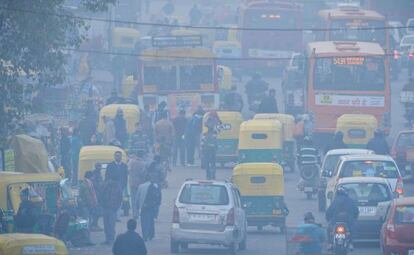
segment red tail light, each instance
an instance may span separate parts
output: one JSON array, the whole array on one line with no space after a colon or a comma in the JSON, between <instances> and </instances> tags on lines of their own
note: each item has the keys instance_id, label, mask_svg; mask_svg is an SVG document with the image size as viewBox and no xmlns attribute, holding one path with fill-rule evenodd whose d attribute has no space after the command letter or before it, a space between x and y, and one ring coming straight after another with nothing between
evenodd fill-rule
<instances>
[{"instance_id":1,"label":"red tail light","mask_svg":"<svg viewBox=\"0 0 414 255\"><path fill-rule=\"evenodd\" d=\"M386 226L387 233L389 238L396 239L395 225L391 223L388 223Z\"/></svg>"},{"instance_id":2,"label":"red tail light","mask_svg":"<svg viewBox=\"0 0 414 255\"><path fill-rule=\"evenodd\" d=\"M411 52L408 54L408 58L411 60L412 60L414 55L413 52Z\"/></svg>"},{"instance_id":3,"label":"red tail light","mask_svg":"<svg viewBox=\"0 0 414 255\"><path fill-rule=\"evenodd\" d=\"M226 225L230 225L230 226L235 224L235 217L234 208L231 208L228 213L227 216L226 221Z\"/></svg>"},{"instance_id":4,"label":"red tail light","mask_svg":"<svg viewBox=\"0 0 414 255\"><path fill-rule=\"evenodd\" d=\"M340 234L345 234L346 232L346 228L342 225L340 225L336 227L335 232L335 233Z\"/></svg>"},{"instance_id":5,"label":"red tail light","mask_svg":"<svg viewBox=\"0 0 414 255\"><path fill-rule=\"evenodd\" d=\"M400 176L397 181L395 192L399 194L400 196L404 194L403 184L403 180Z\"/></svg>"},{"instance_id":6,"label":"red tail light","mask_svg":"<svg viewBox=\"0 0 414 255\"><path fill-rule=\"evenodd\" d=\"M395 60L399 59L400 55L398 51L399 50L394 50L393 55Z\"/></svg>"},{"instance_id":7,"label":"red tail light","mask_svg":"<svg viewBox=\"0 0 414 255\"><path fill-rule=\"evenodd\" d=\"M172 222L174 223L178 223L180 222L179 211L177 206L174 206L173 213L173 217Z\"/></svg>"}]
</instances>

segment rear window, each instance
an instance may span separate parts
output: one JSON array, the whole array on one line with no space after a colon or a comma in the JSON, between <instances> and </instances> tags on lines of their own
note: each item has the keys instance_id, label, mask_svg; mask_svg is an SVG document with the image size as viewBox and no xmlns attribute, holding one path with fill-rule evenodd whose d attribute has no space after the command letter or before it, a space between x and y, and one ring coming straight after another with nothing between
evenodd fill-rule
<instances>
[{"instance_id":1,"label":"rear window","mask_svg":"<svg viewBox=\"0 0 414 255\"><path fill-rule=\"evenodd\" d=\"M228 193L226 187L221 185L201 184L186 184L181 193L179 200L180 203L189 204L213 205L229 205L229 198Z\"/></svg>"},{"instance_id":2,"label":"rear window","mask_svg":"<svg viewBox=\"0 0 414 255\"><path fill-rule=\"evenodd\" d=\"M361 203L368 202L373 202L377 203L391 200L391 195L389 189L386 185L377 183L351 183L347 184L340 185L348 191L348 196L354 200Z\"/></svg>"},{"instance_id":3,"label":"rear window","mask_svg":"<svg viewBox=\"0 0 414 255\"><path fill-rule=\"evenodd\" d=\"M396 165L391 161L364 160L366 161L351 161L345 162L340 173L340 177L372 177L393 178L398 178L399 174Z\"/></svg>"},{"instance_id":4,"label":"rear window","mask_svg":"<svg viewBox=\"0 0 414 255\"><path fill-rule=\"evenodd\" d=\"M394 220L396 224L414 224L414 206L398 206L396 209L395 218Z\"/></svg>"},{"instance_id":5,"label":"rear window","mask_svg":"<svg viewBox=\"0 0 414 255\"><path fill-rule=\"evenodd\" d=\"M414 133L404 133L400 135L397 142L397 146L400 147L414 146Z\"/></svg>"},{"instance_id":6,"label":"rear window","mask_svg":"<svg viewBox=\"0 0 414 255\"><path fill-rule=\"evenodd\" d=\"M335 168L338 162L341 155L327 155L324 161L323 170L328 171L333 171Z\"/></svg>"}]
</instances>

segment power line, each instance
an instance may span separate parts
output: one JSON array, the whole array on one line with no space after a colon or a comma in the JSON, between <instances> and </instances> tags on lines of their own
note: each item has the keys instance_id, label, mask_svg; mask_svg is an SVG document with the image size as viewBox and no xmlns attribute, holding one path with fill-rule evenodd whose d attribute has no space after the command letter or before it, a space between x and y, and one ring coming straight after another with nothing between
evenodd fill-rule
<instances>
[{"instance_id":1,"label":"power line","mask_svg":"<svg viewBox=\"0 0 414 255\"><path fill-rule=\"evenodd\" d=\"M50 12L30 10L26 9L20 9L4 7L0 7L2 10L41 15L47 15L81 20L102 22L123 24L127 25L150 26L162 27L175 28L198 29L203 30L225 30L248 31L268 31L291 32L299 32L308 31L315 32L338 31L363 31L378 30L401 29L414 29L414 26L401 26L393 27L389 26L379 27L362 27L340 28L273 28L259 28L237 27L215 26L217 27L207 26L195 26L191 25L169 24L160 23L144 22L129 21L125 20L109 19L94 17L90 17L80 16L65 14L59 14Z\"/></svg>"},{"instance_id":2,"label":"power line","mask_svg":"<svg viewBox=\"0 0 414 255\"><path fill-rule=\"evenodd\" d=\"M175 55L167 56L163 56L151 54L137 54L121 52L115 52L99 50L91 50L81 49L67 48L63 50L68 51L93 54L108 55L121 56L134 57L162 59L167 59L200 60L225 61L286 61L291 59L291 57L281 57L273 58L265 57L267 58L251 57L212 57L182 56L173 56ZM391 57L395 54L371 54L369 55L343 55L339 56L319 57L315 57L313 58L320 59L336 57ZM297 58L302 60L310 59L309 57L305 57L302 56Z\"/></svg>"}]
</instances>

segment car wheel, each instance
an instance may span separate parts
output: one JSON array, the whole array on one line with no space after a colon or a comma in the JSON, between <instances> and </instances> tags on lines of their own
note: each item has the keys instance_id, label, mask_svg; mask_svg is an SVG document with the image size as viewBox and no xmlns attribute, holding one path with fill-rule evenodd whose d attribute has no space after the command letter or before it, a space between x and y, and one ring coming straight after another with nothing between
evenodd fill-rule
<instances>
[{"instance_id":1,"label":"car wheel","mask_svg":"<svg viewBox=\"0 0 414 255\"><path fill-rule=\"evenodd\" d=\"M246 232L243 239L239 245L239 250L246 250L247 246L247 232Z\"/></svg>"},{"instance_id":2,"label":"car wheel","mask_svg":"<svg viewBox=\"0 0 414 255\"><path fill-rule=\"evenodd\" d=\"M175 254L178 253L179 253L179 243L177 241L171 240L170 243L170 249L171 253Z\"/></svg>"}]
</instances>

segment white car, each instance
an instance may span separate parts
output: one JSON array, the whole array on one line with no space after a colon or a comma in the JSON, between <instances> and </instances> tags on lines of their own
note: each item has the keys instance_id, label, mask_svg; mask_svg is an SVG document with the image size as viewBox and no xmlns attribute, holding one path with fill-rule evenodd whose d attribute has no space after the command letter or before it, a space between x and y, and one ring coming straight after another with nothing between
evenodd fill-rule
<instances>
[{"instance_id":1,"label":"white car","mask_svg":"<svg viewBox=\"0 0 414 255\"><path fill-rule=\"evenodd\" d=\"M345 189L347 192L349 197L356 202L359 210L359 215L358 220L355 226L354 234L353 236L354 240L366 242L374 241L378 241L380 237L381 228L386 215L387 208L395 196L390 184L387 179L378 177L350 177L348 178L343 178L338 181L335 191L340 187Z\"/></svg>"},{"instance_id":2,"label":"white car","mask_svg":"<svg viewBox=\"0 0 414 255\"><path fill-rule=\"evenodd\" d=\"M318 193L318 203L319 211L325 211L326 207L326 198L325 194L326 188L327 183L332 176L333 172L334 171L341 156L348 155L365 155L374 154L374 152L370 150L362 149L335 149L327 152L323 160L320 173L320 177Z\"/></svg>"},{"instance_id":3,"label":"white car","mask_svg":"<svg viewBox=\"0 0 414 255\"><path fill-rule=\"evenodd\" d=\"M403 36L400 43L400 47L399 47L402 54L407 54L409 50L414 44L414 35L407 35Z\"/></svg>"},{"instance_id":4,"label":"white car","mask_svg":"<svg viewBox=\"0 0 414 255\"><path fill-rule=\"evenodd\" d=\"M228 248L231 254L235 254L238 249L242 250L246 249L247 231L247 223L245 213L240 201L240 194L238 190L232 183L224 181L190 180L184 182L179 192L174 206L173 219L171 230L171 253L178 253L180 248L187 249L189 244L201 244L222 245Z\"/></svg>"},{"instance_id":5,"label":"white car","mask_svg":"<svg viewBox=\"0 0 414 255\"><path fill-rule=\"evenodd\" d=\"M387 179L391 186L392 190L402 195L403 193L403 180L396 163L390 156L378 155L350 155L346 156L342 156L339 161L338 164L327 183L326 194L328 208L333 198L335 188L340 179L351 177L381 177Z\"/></svg>"}]
</instances>

